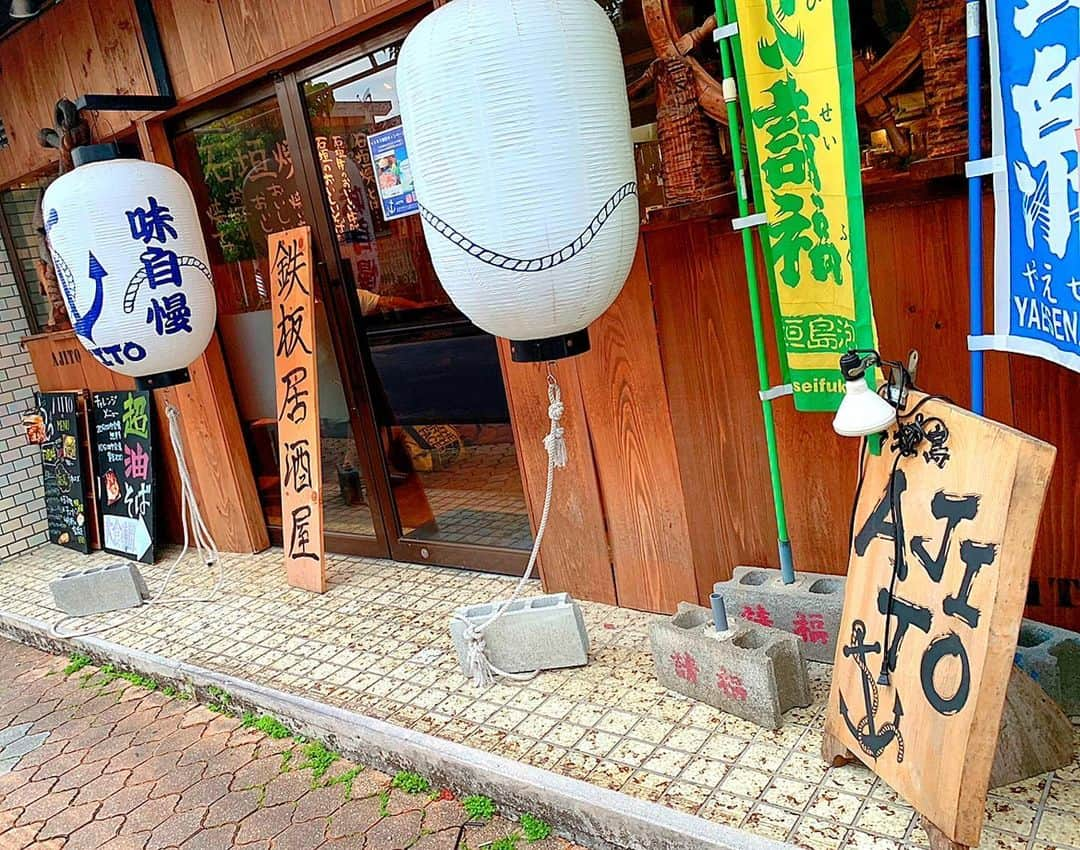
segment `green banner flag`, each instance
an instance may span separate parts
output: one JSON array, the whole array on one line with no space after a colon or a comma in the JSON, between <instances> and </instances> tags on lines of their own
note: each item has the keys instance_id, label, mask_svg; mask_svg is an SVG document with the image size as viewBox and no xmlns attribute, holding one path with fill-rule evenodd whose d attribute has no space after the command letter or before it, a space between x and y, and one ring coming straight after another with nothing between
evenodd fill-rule
<instances>
[{"instance_id":1,"label":"green banner flag","mask_svg":"<svg viewBox=\"0 0 1080 850\"><path fill-rule=\"evenodd\" d=\"M838 356L850 348L875 348L876 340L868 278L848 6L843 0L735 0L740 49L737 58L749 144L760 173L754 175L755 204L768 220L762 232L774 298L779 314L779 346L793 390L796 409L803 411L836 411L845 387L838 368Z\"/></svg>"}]
</instances>

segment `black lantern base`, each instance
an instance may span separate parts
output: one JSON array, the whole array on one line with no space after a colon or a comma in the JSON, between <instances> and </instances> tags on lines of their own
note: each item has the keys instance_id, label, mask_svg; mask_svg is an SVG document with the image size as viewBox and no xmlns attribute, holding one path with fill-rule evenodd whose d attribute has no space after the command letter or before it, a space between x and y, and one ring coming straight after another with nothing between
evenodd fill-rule
<instances>
[{"instance_id":1,"label":"black lantern base","mask_svg":"<svg viewBox=\"0 0 1080 850\"><path fill-rule=\"evenodd\" d=\"M190 382L190 375L187 368L183 368L135 378L137 390L150 390L159 389Z\"/></svg>"},{"instance_id":2,"label":"black lantern base","mask_svg":"<svg viewBox=\"0 0 1080 850\"><path fill-rule=\"evenodd\" d=\"M533 340L510 340L510 347L513 362L543 362L561 359L585 353L590 350L589 329L585 328L569 334Z\"/></svg>"}]
</instances>

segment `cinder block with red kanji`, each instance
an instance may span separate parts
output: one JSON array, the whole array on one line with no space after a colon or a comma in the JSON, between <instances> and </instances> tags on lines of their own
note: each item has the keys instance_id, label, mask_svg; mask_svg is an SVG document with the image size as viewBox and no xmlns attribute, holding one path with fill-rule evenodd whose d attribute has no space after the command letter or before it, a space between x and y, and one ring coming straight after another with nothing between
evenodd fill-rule
<instances>
[{"instance_id":1,"label":"cinder block with red kanji","mask_svg":"<svg viewBox=\"0 0 1080 850\"><path fill-rule=\"evenodd\" d=\"M794 634L801 640L804 657L809 660L833 664L847 581L845 576L798 572L794 583L785 585L778 570L758 567L738 566L731 580L714 584L714 591L724 596L727 609L745 619Z\"/></svg>"},{"instance_id":2,"label":"cinder block with red kanji","mask_svg":"<svg viewBox=\"0 0 1080 850\"><path fill-rule=\"evenodd\" d=\"M782 726L782 713L790 709L809 705L812 700L800 639L791 634L736 617L731 617L729 631L719 635L715 630L710 609L681 602L675 616L657 619L651 626L650 637L657 679L663 686L765 727L774 729Z\"/></svg>"}]
</instances>

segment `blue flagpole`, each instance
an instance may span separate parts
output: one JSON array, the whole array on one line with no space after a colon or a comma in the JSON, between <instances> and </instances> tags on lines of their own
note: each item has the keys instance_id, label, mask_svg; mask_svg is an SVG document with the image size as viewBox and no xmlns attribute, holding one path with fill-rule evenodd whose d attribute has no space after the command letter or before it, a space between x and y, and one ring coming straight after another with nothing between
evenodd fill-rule
<instances>
[{"instance_id":1,"label":"blue flagpole","mask_svg":"<svg viewBox=\"0 0 1080 850\"><path fill-rule=\"evenodd\" d=\"M982 159L981 138L981 39L980 0L968 0L966 6L968 113L968 159L971 164ZM983 264L982 175L972 175L968 179L970 326L970 336L975 337L983 335ZM984 411L984 356L982 351L969 350L971 379L971 409L980 416Z\"/></svg>"}]
</instances>

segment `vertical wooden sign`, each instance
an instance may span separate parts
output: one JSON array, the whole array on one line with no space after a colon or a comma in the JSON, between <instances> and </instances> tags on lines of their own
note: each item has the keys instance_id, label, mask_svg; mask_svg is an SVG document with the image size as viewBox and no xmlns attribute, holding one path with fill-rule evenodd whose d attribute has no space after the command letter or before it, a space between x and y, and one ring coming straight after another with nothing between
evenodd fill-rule
<instances>
[{"instance_id":1,"label":"vertical wooden sign","mask_svg":"<svg viewBox=\"0 0 1080 850\"><path fill-rule=\"evenodd\" d=\"M984 808L1025 599L1036 531L1055 453L1053 446L945 402L911 393L900 422L921 428L920 440L899 440L893 426L880 456L867 455L854 518L852 548L822 751L830 762L857 756L922 814L934 847L979 844Z\"/></svg>"},{"instance_id":2,"label":"vertical wooden sign","mask_svg":"<svg viewBox=\"0 0 1080 850\"><path fill-rule=\"evenodd\" d=\"M314 298L312 271L310 228L305 226L269 235L268 239L271 299L275 339L275 366L283 540L288 585L316 592L326 591L326 576L323 537L322 485Z\"/></svg>"}]
</instances>

